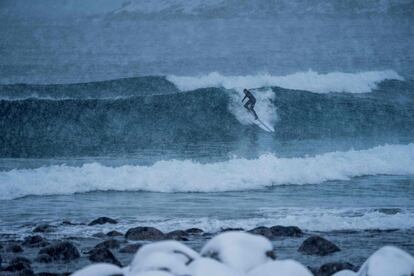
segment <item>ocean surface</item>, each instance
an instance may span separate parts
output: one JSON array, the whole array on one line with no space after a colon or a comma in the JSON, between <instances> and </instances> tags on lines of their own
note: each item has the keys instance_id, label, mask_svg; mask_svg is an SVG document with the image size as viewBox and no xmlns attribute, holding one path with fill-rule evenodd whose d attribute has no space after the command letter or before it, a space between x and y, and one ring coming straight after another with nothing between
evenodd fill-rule
<instances>
[{"instance_id":1,"label":"ocean surface","mask_svg":"<svg viewBox=\"0 0 414 276\"><path fill-rule=\"evenodd\" d=\"M252 228L257 226L294 225L307 231L334 234L356 231L358 238L341 238L338 242L347 249L340 257L358 262L383 245L392 243L414 254L414 15L414 1L315 2L313 6L299 0L274 3L259 1L255 4L241 4L236 1L158 1L102 2L100 6L72 0L64 4L53 4L49 13L26 1L3 1L0 5L0 96L0 238L21 238L30 234L33 227L41 222L60 226L64 219L81 224L61 226L52 235L58 237L89 237L102 229L83 225L100 216L114 217L121 222L103 229L123 231L135 226L153 226L165 231L198 227L210 233L229 227ZM267 132L256 125L241 104L243 88L254 88L258 117L276 131ZM288 244L285 257L294 257L293 244ZM376 238L372 231L383 234Z\"/></svg>"}]
</instances>

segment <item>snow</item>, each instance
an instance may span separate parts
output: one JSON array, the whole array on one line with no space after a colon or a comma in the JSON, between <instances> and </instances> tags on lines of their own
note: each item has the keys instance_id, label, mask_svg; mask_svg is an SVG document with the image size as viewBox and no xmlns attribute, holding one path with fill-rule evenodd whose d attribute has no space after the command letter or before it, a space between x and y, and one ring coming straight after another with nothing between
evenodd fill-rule
<instances>
[{"instance_id":1,"label":"snow","mask_svg":"<svg viewBox=\"0 0 414 276\"><path fill-rule=\"evenodd\" d=\"M270 260L266 253L272 251L273 249L271 242L262 236L249 234L242 232L227 232L218 235L212 239L201 249L201 256L214 257L223 263L241 272L246 272L253 268Z\"/></svg>"},{"instance_id":2,"label":"snow","mask_svg":"<svg viewBox=\"0 0 414 276\"><path fill-rule=\"evenodd\" d=\"M72 274L72 276L108 276L118 274L123 274L123 270L119 267L115 265L103 263L97 263L99 264L94 264L87 266L84 268Z\"/></svg>"},{"instance_id":3,"label":"snow","mask_svg":"<svg viewBox=\"0 0 414 276\"><path fill-rule=\"evenodd\" d=\"M368 258L366 262L362 265L360 270L357 276L401 276L410 275L414 274L414 257L400 249L396 247L390 246L385 246L378 250L372 255Z\"/></svg>"},{"instance_id":4,"label":"snow","mask_svg":"<svg viewBox=\"0 0 414 276\"><path fill-rule=\"evenodd\" d=\"M134 273L142 271L147 271L166 270L179 275L183 275L188 274L188 269L187 265L195 259L199 258L199 254L186 246L176 241L163 241L145 245L140 248L136 254L130 266L129 271Z\"/></svg>"},{"instance_id":5,"label":"snow","mask_svg":"<svg viewBox=\"0 0 414 276\"><path fill-rule=\"evenodd\" d=\"M110 264L99 263L90 265L76 272L71 276L106 276L113 275L136 276L255 276L312 276L312 274L305 266L294 260L272 260L267 253L273 250L272 243L264 237L243 232L225 232L214 237L201 249L201 255L188 247L176 241L161 241L142 246L135 255L130 265L123 268ZM414 275L414 257L399 248L391 246L386 246L373 253L361 267L360 271L356 273L349 270L338 271L332 276L403 276Z\"/></svg>"},{"instance_id":6,"label":"snow","mask_svg":"<svg viewBox=\"0 0 414 276\"><path fill-rule=\"evenodd\" d=\"M200 258L195 261L189 265L189 268L191 272L190 276L244 276L244 274L240 273L241 272L235 270L230 267L215 260L210 258Z\"/></svg>"},{"instance_id":7,"label":"snow","mask_svg":"<svg viewBox=\"0 0 414 276\"><path fill-rule=\"evenodd\" d=\"M298 262L293 260L275 260L277 261L268 262L257 267L248 273L247 276L312 276L312 273L304 266Z\"/></svg>"},{"instance_id":8,"label":"snow","mask_svg":"<svg viewBox=\"0 0 414 276\"><path fill-rule=\"evenodd\" d=\"M355 276L358 274L350 270L343 270L341 271L340 271L332 275L333 276Z\"/></svg>"}]
</instances>

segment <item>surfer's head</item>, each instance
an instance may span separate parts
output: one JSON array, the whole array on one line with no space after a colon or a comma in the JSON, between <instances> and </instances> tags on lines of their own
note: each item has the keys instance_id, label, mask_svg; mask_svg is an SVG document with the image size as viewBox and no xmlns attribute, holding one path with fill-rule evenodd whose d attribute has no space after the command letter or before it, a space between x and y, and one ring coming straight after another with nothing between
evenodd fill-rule
<instances>
[{"instance_id":1,"label":"surfer's head","mask_svg":"<svg viewBox=\"0 0 414 276\"><path fill-rule=\"evenodd\" d=\"M245 94L249 92L247 91L249 90L245 89L243 91Z\"/></svg>"}]
</instances>

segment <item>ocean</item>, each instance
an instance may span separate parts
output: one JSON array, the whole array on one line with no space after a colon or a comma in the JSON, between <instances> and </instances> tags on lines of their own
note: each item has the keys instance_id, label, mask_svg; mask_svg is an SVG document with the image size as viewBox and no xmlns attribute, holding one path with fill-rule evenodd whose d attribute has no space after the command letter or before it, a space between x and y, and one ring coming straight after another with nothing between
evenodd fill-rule
<instances>
[{"instance_id":1,"label":"ocean","mask_svg":"<svg viewBox=\"0 0 414 276\"><path fill-rule=\"evenodd\" d=\"M297 259L307 265L335 260L348 260L359 265L375 250L388 243L414 254L414 30L413 1L366 1L362 2L320 1L257 1L252 3L233 1L153 1L146 3L142 1L103 1L101 6L84 4L73 0L72 5L52 4L53 13L40 10L38 4L28 4L23 1L4 1L0 14L0 105L0 240L23 239L39 222L59 226L50 236L57 239L68 237L87 238L97 232L115 230L123 232L134 226L153 226L165 232L196 227L212 234L227 228L251 229L258 226L293 225L311 233L321 233L335 240L343 250L335 255L319 259L298 254L295 249L300 243L293 239L275 241L282 257ZM276 131L268 132L258 127L241 103L244 88L251 88L257 99L256 110L260 119ZM118 224L92 227L85 224L100 216L116 217ZM77 225L61 225L65 219Z\"/></svg>"}]
</instances>

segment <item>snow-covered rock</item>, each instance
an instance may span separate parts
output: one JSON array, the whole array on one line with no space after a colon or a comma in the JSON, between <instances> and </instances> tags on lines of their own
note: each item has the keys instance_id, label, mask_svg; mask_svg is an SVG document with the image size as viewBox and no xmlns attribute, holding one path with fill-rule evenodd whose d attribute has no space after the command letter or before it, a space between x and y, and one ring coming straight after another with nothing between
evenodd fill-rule
<instances>
[{"instance_id":1,"label":"snow-covered rock","mask_svg":"<svg viewBox=\"0 0 414 276\"><path fill-rule=\"evenodd\" d=\"M235 270L228 266L210 258L200 258L192 262L189 266L189 271L191 272L190 276L244 276L245 274Z\"/></svg>"},{"instance_id":2,"label":"snow-covered rock","mask_svg":"<svg viewBox=\"0 0 414 276\"><path fill-rule=\"evenodd\" d=\"M73 273L72 276L102 276L119 275L123 275L123 270L119 267L115 265L103 263L98 263L100 264L94 264L87 266L84 268L80 270Z\"/></svg>"},{"instance_id":3,"label":"snow-covered rock","mask_svg":"<svg viewBox=\"0 0 414 276\"><path fill-rule=\"evenodd\" d=\"M175 275L165 271L161 271L159 270L157 271L148 271L137 273L127 274L124 276L177 276Z\"/></svg>"},{"instance_id":4,"label":"snow-covered rock","mask_svg":"<svg viewBox=\"0 0 414 276\"><path fill-rule=\"evenodd\" d=\"M267 262L255 268L248 273L247 276L312 276L313 274L304 266L298 262L293 260L277 260L275 261Z\"/></svg>"},{"instance_id":5,"label":"snow-covered rock","mask_svg":"<svg viewBox=\"0 0 414 276\"><path fill-rule=\"evenodd\" d=\"M273 247L270 241L262 236L241 232L225 232L214 237L202 248L201 255L205 257L209 257L217 260L241 272L247 272L255 267L273 259L274 259L273 251Z\"/></svg>"},{"instance_id":6,"label":"snow-covered rock","mask_svg":"<svg viewBox=\"0 0 414 276\"><path fill-rule=\"evenodd\" d=\"M140 248L136 254L128 270L130 274L145 271L158 271L156 270L168 271L177 275L185 275L189 274L187 265L199 257L198 253L184 245L176 241L161 241L145 245Z\"/></svg>"},{"instance_id":7,"label":"snow-covered rock","mask_svg":"<svg viewBox=\"0 0 414 276\"><path fill-rule=\"evenodd\" d=\"M337 272L331 276L355 276L358 274L353 271L349 270L343 270L338 272Z\"/></svg>"},{"instance_id":8,"label":"snow-covered rock","mask_svg":"<svg viewBox=\"0 0 414 276\"><path fill-rule=\"evenodd\" d=\"M368 258L364 264L361 267L358 273L358 276L408 276L414 274L414 257L402 250L398 248L391 246L385 246L378 250Z\"/></svg>"}]
</instances>

